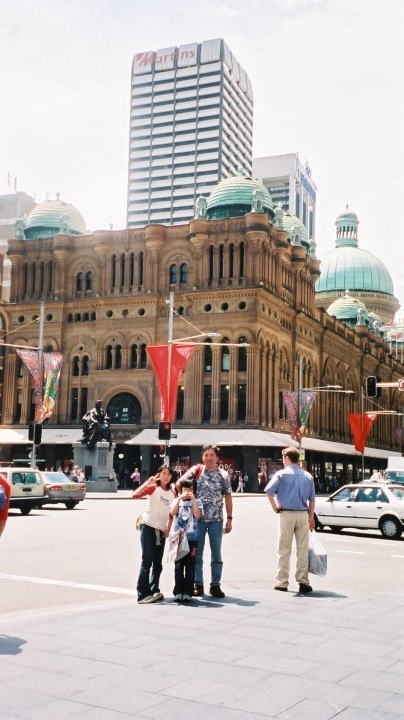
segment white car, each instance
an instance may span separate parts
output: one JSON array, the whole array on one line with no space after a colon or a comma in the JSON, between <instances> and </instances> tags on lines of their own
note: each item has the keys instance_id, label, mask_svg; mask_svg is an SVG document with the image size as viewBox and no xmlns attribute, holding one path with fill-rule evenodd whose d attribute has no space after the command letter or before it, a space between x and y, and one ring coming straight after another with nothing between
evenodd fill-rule
<instances>
[{"instance_id":1,"label":"white car","mask_svg":"<svg viewBox=\"0 0 404 720\"><path fill-rule=\"evenodd\" d=\"M383 537L396 539L400 537L404 528L404 486L375 482L348 485L344 486L327 498L316 498L315 516L316 530L322 530L324 526L330 527L333 532L339 532L344 528L379 529Z\"/></svg>"},{"instance_id":2,"label":"white car","mask_svg":"<svg viewBox=\"0 0 404 720\"><path fill-rule=\"evenodd\" d=\"M20 510L23 515L28 515L32 508L41 508L44 502L45 496L45 484L40 471L29 467L9 466L11 467L1 467L0 472L10 485L11 489L10 502L10 509L16 508Z\"/></svg>"}]
</instances>

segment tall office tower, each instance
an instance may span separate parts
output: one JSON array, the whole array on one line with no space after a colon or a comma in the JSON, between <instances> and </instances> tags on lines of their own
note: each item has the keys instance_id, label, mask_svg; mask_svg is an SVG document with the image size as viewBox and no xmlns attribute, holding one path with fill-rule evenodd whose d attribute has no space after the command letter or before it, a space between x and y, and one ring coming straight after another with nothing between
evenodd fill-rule
<instances>
[{"instance_id":1,"label":"tall office tower","mask_svg":"<svg viewBox=\"0 0 404 720\"><path fill-rule=\"evenodd\" d=\"M246 74L221 38L202 42L135 54L132 68L127 219L127 227L139 227L150 223L177 224L189 221L193 217L196 200L201 195L208 195L218 181L235 174L241 166L248 175L252 170L252 137L253 109L252 86Z\"/></svg>"},{"instance_id":2,"label":"tall office tower","mask_svg":"<svg viewBox=\"0 0 404 720\"><path fill-rule=\"evenodd\" d=\"M300 219L306 227L309 238L315 239L315 231L316 186L311 176L311 170L307 162L302 164L297 153L291 153L253 159L253 177L261 181L270 193L275 207L280 203L283 209Z\"/></svg>"}]
</instances>

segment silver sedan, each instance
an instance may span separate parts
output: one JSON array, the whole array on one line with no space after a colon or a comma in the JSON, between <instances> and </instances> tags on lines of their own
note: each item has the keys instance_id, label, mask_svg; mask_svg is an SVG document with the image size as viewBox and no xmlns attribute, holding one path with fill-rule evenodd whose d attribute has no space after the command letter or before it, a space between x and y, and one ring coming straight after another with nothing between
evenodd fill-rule
<instances>
[{"instance_id":1,"label":"silver sedan","mask_svg":"<svg viewBox=\"0 0 404 720\"><path fill-rule=\"evenodd\" d=\"M339 532L344 528L379 529L383 537L396 539L400 537L404 528L404 487L402 486L380 483L362 483L358 485L345 485L329 497L316 499L315 521L317 530L321 530L326 526L330 527L333 532Z\"/></svg>"},{"instance_id":2,"label":"silver sedan","mask_svg":"<svg viewBox=\"0 0 404 720\"><path fill-rule=\"evenodd\" d=\"M40 471L45 483L45 496L43 504L50 504L63 503L67 509L73 509L80 501L84 500L86 493L86 484L83 482L77 482L72 480L61 471L54 472L48 471Z\"/></svg>"}]
</instances>

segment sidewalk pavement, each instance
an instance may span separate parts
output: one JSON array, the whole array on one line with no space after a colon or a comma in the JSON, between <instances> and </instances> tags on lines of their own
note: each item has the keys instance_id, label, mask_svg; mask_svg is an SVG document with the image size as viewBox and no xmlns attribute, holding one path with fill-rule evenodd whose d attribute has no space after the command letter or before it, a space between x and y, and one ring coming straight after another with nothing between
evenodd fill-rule
<instances>
[{"instance_id":1,"label":"sidewalk pavement","mask_svg":"<svg viewBox=\"0 0 404 720\"><path fill-rule=\"evenodd\" d=\"M141 720L261 720L272 718L288 720L401 720L404 716L404 597L345 595L319 591L303 596L294 592L278 593L271 589L255 591L225 586L227 598L221 600L205 597L179 607L171 598L152 605L137 605L135 598L88 604L68 608L7 615L0 618L0 720L123 720L133 718Z\"/></svg>"}]
</instances>

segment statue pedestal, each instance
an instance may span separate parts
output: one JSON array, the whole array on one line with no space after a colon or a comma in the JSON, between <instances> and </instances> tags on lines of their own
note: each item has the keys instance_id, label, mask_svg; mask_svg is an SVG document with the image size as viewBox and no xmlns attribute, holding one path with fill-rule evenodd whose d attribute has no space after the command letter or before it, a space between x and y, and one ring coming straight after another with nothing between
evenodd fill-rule
<instances>
[{"instance_id":1,"label":"statue pedestal","mask_svg":"<svg viewBox=\"0 0 404 720\"><path fill-rule=\"evenodd\" d=\"M83 444L79 442L73 443L74 459L74 463L80 466L85 471L87 492L117 492L118 485L113 468L113 460L115 444L112 445L111 450L109 450L109 443L105 441L97 442L92 452Z\"/></svg>"}]
</instances>

